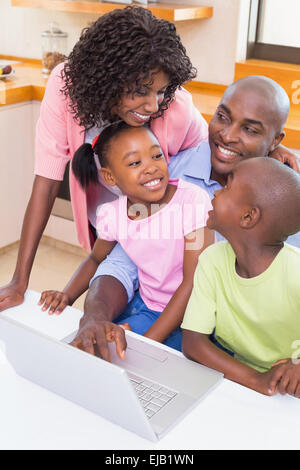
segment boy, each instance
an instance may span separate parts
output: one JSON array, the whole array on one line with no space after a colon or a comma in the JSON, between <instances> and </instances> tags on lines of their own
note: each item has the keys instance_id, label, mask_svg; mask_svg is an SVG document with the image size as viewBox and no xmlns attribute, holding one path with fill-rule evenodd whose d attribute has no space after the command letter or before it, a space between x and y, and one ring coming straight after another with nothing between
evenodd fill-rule
<instances>
[{"instance_id":1,"label":"boy","mask_svg":"<svg viewBox=\"0 0 300 470\"><path fill-rule=\"evenodd\" d=\"M284 243L287 237L300 230L300 175L271 158L254 158L239 163L228 176L227 183L222 189L215 192L215 197L212 201L213 209L209 214L208 227L221 233L228 241L212 245L200 256L194 279L194 287L183 321L183 352L187 357L224 373L225 377L267 395L273 395L278 392L300 397L300 370L299 357L300 323L299 319L300 305L300 283L299 278L300 250ZM224 347L233 353L234 357L217 347L208 339L214 329L216 339Z\"/></svg>"}]
</instances>

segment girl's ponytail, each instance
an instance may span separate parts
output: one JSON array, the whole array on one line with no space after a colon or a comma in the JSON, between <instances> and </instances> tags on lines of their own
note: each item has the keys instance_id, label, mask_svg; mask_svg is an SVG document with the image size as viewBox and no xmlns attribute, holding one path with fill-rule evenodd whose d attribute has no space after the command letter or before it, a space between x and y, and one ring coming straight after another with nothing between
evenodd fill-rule
<instances>
[{"instance_id":1,"label":"girl's ponytail","mask_svg":"<svg viewBox=\"0 0 300 470\"><path fill-rule=\"evenodd\" d=\"M75 153L72 162L72 169L74 174L76 178L79 182L83 189L86 189L90 183L98 184L98 170L95 162L94 155L94 151L91 144L85 143L79 147Z\"/></svg>"},{"instance_id":2,"label":"girl's ponytail","mask_svg":"<svg viewBox=\"0 0 300 470\"><path fill-rule=\"evenodd\" d=\"M83 189L86 189L90 183L99 184L98 175L101 167L108 167L108 161L107 157L110 141L119 134L124 131L132 128L133 127L122 121L118 121L105 127L100 134L95 137L92 144L85 143L78 148L74 155L72 163L72 168L73 172Z\"/></svg>"}]
</instances>

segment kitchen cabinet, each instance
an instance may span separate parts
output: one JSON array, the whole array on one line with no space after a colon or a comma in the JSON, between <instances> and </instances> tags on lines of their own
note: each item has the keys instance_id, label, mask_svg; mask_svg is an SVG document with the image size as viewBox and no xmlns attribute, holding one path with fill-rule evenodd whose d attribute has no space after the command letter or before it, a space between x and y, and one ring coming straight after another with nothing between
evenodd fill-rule
<instances>
[{"instance_id":1,"label":"kitchen cabinet","mask_svg":"<svg viewBox=\"0 0 300 470\"><path fill-rule=\"evenodd\" d=\"M0 159L0 196L1 218L0 243L0 249L19 240L25 212L31 193L34 177L34 152L35 130L40 110L40 102L30 101L16 105L0 106L0 140L1 144ZM77 240L76 230L74 221L51 215L43 234L55 239L78 247L80 246Z\"/></svg>"},{"instance_id":2,"label":"kitchen cabinet","mask_svg":"<svg viewBox=\"0 0 300 470\"><path fill-rule=\"evenodd\" d=\"M33 167L34 163L33 148L33 139L34 135L33 122L33 105L30 101L18 105L6 106L0 107L0 140L1 144L0 169L0 190L1 214L0 248L19 240L20 236L22 223L26 206L31 192L31 188L33 180Z\"/></svg>"}]
</instances>

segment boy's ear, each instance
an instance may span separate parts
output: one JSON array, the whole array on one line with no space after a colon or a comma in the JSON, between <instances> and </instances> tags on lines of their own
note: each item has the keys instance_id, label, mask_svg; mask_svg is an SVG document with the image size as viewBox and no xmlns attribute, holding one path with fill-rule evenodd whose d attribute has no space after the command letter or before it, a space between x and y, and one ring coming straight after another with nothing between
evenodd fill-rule
<instances>
[{"instance_id":1,"label":"boy's ear","mask_svg":"<svg viewBox=\"0 0 300 470\"><path fill-rule=\"evenodd\" d=\"M115 186L116 184L116 182L109 168L102 167L100 171L105 182L107 184L111 186Z\"/></svg>"},{"instance_id":2,"label":"boy's ear","mask_svg":"<svg viewBox=\"0 0 300 470\"><path fill-rule=\"evenodd\" d=\"M246 229L250 229L254 227L259 221L261 217L261 212L259 208L257 207L253 207L248 209L242 214L242 215L240 219L240 227Z\"/></svg>"},{"instance_id":3,"label":"boy's ear","mask_svg":"<svg viewBox=\"0 0 300 470\"><path fill-rule=\"evenodd\" d=\"M283 130L279 135L275 136L275 137L270 147L269 152L270 153L272 152L278 147L285 136L285 132Z\"/></svg>"}]
</instances>

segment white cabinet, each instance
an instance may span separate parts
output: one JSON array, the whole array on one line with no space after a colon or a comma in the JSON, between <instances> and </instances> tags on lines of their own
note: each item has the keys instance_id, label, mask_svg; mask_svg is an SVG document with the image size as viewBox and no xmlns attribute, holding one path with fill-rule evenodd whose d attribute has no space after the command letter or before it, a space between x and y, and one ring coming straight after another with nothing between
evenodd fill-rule
<instances>
[{"instance_id":1,"label":"white cabinet","mask_svg":"<svg viewBox=\"0 0 300 470\"><path fill-rule=\"evenodd\" d=\"M34 106L32 102L27 102L16 105L0 107L0 196L1 218L0 243L0 248L19 240L24 214L31 191L33 179L33 168L34 164L33 145L34 126L33 119L33 108Z\"/></svg>"},{"instance_id":2,"label":"white cabinet","mask_svg":"<svg viewBox=\"0 0 300 470\"><path fill-rule=\"evenodd\" d=\"M22 225L26 208L31 194L34 177L34 148L36 124L40 113L40 102L33 101L9 106L0 107L0 197L1 219L0 242L0 249L20 239ZM77 240L75 222L51 215L48 223L45 229L44 234L56 239L76 246L80 246Z\"/></svg>"}]
</instances>

